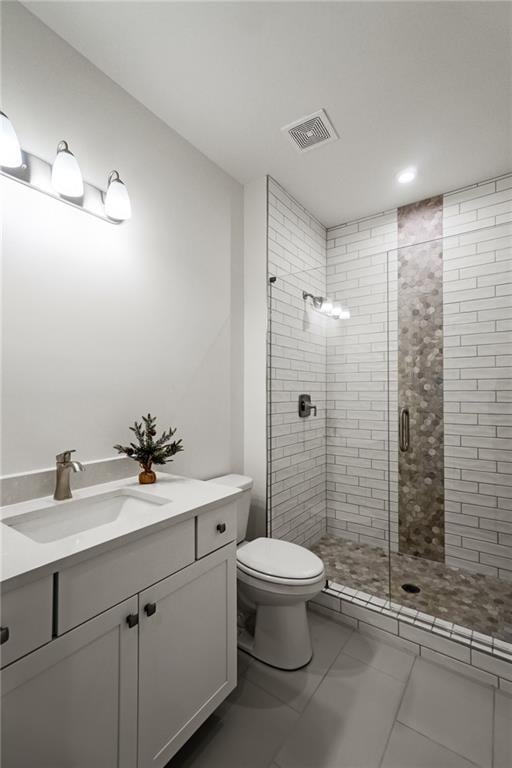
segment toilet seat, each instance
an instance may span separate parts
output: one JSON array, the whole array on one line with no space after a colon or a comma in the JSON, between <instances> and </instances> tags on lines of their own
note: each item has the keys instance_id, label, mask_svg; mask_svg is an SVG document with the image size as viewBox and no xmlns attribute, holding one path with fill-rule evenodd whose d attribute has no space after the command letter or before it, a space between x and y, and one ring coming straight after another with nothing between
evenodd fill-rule
<instances>
[{"instance_id":1,"label":"toilet seat","mask_svg":"<svg viewBox=\"0 0 512 768\"><path fill-rule=\"evenodd\" d=\"M277 539L259 538L241 545L237 551L237 566L238 570L258 580L277 584L301 587L317 583L324 578L324 566L322 560L313 553L301 546Z\"/></svg>"}]
</instances>

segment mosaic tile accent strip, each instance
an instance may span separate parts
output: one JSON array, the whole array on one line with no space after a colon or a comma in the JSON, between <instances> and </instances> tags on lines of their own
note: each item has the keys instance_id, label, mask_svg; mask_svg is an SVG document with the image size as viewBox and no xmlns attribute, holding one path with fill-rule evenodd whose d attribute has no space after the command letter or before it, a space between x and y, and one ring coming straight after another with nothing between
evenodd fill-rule
<instances>
[{"instance_id":1,"label":"mosaic tile accent strip","mask_svg":"<svg viewBox=\"0 0 512 768\"><path fill-rule=\"evenodd\" d=\"M497 641L512 642L512 584L496 578L450 567L443 564L396 553L389 555L382 549L332 536L325 536L311 548L324 562L329 583L341 584L356 598L377 605L382 604L387 600L393 601L404 615L409 615L427 627L434 624L442 628L447 625L459 627L461 634L466 626L466 632L495 637ZM413 583L422 590L415 594L406 593L401 586L406 583Z\"/></svg>"},{"instance_id":2,"label":"mosaic tile accent strip","mask_svg":"<svg viewBox=\"0 0 512 768\"><path fill-rule=\"evenodd\" d=\"M399 453L399 549L402 553L426 558L437 561L444 561L444 451L443 398L443 243L432 239L442 237L443 207L442 195L398 208L398 376L399 408L408 410L410 440L408 449Z\"/></svg>"}]
</instances>

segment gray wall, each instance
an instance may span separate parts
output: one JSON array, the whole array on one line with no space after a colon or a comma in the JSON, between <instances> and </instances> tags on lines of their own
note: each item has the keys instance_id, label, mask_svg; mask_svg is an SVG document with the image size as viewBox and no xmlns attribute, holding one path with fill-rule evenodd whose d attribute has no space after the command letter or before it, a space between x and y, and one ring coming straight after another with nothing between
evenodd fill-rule
<instances>
[{"instance_id":1,"label":"gray wall","mask_svg":"<svg viewBox=\"0 0 512 768\"><path fill-rule=\"evenodd\" d=\"M2 177L3 209L3 474L27 472L51 466L57 451L76 447L79 458L88 461L113 457L113 444L128 438L128 424L148 410L158 416L161 426L176 425L186 447L172 466L173 471L203 478L242 468L242 187L141 105L16 2L2 4L2 108L12 119L24 149L52 161L58 140L66 139L79 160L85 180L104 188L108 172L115 167L126 182L132 201L133 219L117 228Z\"/></svg>"}]
</instances>

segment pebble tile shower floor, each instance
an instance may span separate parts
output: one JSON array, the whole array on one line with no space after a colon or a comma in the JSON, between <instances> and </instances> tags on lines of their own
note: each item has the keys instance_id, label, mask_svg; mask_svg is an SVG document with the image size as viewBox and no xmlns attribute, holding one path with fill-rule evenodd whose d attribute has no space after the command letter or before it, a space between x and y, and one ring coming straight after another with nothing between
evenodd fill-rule
<instances>
[{"instance_id":1,"label":"pebble tile shower floor","mask_svg":"<svg viewBox=\"0 0 512 768\"><path fill-rule=\"evenodd\" d=\"M475 574L449 567L443 564L406 555L391 553L391 595L389 595L389 575L390 559L387 551L333 536L325 536L311 548L324 562L328 579L342 585L365 591L379 597L392 600L422 612L506 641L512 641L512 584L481 574ZM417 585L421 590L417 593L408 593L401 588L406 583Z\"/></svg>"}]
</instances>

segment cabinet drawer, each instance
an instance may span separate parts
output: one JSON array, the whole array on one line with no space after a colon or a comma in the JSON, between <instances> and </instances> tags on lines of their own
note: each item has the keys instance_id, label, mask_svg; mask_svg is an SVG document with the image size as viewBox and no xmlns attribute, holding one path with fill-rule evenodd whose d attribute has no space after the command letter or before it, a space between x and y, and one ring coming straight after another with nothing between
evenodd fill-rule
<instances>
[{"instance_id":1,"label":"cabinet drawer","mask_svg":"<svg viewBox=\"0 0 512 768\"><path fill-rule=\"evenodd\" d=\"M232 541L236 541L237 531L237 508L238 502L234 501L228 504L212 510L201 515L196 518L197 558L200 558Z\"/></svg>"},{"instance_id":2,"label":"cabinet drawer","mask_svg":"<svg viewBox=\"0 0 512 768\"><path fill-rule=\"evenodd\" d=\"M53 576L49 575L43 578L5 592L2 591L0 625L2 629L2 643L0 647L0 654L2 667L10 663L38 647L50 641L52 637Z\"/></svg>"},{"instance_id":3,"label":"cabinet drawer","mask_svg":"<svg viewBox=\"0 0 512 768\"><path fill-rule=\"evenodd\" d=\"M61 634L188 565L194 561L194 518L190 519L161 530L60 571L58 582L58 634Z\"/></svg>"}]
</instances>

